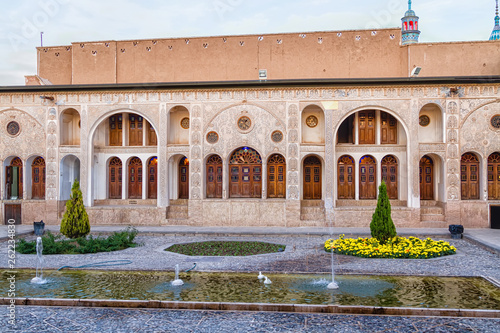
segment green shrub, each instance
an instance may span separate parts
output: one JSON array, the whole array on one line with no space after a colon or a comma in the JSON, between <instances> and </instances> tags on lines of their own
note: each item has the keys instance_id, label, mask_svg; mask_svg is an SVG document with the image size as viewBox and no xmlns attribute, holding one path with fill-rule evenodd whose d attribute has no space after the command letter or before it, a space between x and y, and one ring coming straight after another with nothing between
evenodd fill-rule
<instances>
[{"instance_id":1,"label":"green shrub","mask_svg":"<svg viewBox=\"0 0 500 333\"><path fill-rule=\"evenodd\" d=\"M72 239L85 236L89 234L90 228L89 219L83 203L82 193L79 186L79 183L76 179L73 184L72 189L70 200L67 201L66 206L66 210L62 219L60 228L60 232L67 237Z\"/></svg>"},{"instance_id":2,"label":"green shrub","mask_svg":"<svg viewBox=\"0 0 500 333\"><path fill-rule=\"evenodd\" d=\"M396 229L391 217L391 207L390 202L388 198L386 185L383 180L382 183L379 187L379 192L377 206L372 218L370 225L371 235L378 240L381 244L385 244L388 240L393 238L397 236Z\"/></svg>"},{"instance_id":3,"label":"green shrub","mask_svg":"<svg viewBox=\"0 0 500 333\"><path fill-rule=\"evenodd\" d=\"M94 237L91 235L86 238L82 237L72 240L62 239L61 235L54 235L49 231L46 235L42 237L43 245L43 255L56 254L79 254L103 252L107 252L121 250L131 247L135 247L137 244L133 242L137 234L137 229L128 227L126 230L114 233L110 236L105 238L103 237ZM19 239L17 246L17 251L22 254L36 254L36 241L27 242L25 239Z\"/></svg>"}]
</instances>

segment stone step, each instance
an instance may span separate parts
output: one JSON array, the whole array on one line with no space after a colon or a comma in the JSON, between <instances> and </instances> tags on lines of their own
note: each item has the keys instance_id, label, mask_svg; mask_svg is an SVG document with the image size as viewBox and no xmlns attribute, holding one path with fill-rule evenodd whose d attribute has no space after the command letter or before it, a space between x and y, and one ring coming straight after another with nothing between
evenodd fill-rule
<instances>
[{"instance_id":1,"label":"stone step","mask_svg":"<svg viewBox=\"0 0 500 333\"><path fill-rule=\"evenodd\" d=\"M423 221L423 219L420 223L420 227L423 228L448 228L448 223L445 221L429 221L427 220Z\"/></svg>"},{"instance_id":2,"label":"stone step","mask_svg":"<svg viewBox=\"0 0 500 333\"><path fill-rule=\"evenodd\" d=\"M188 205L188 199L178 199L176 200L170 200L170 204L171 206L178 205Z\"/></svg>"},{"instance_id":3,"label":"stone step","mask_svg":"<svg viewBox=\"0 0 500 333\"><path fill-rule=\"evenodd\" d=\"M356 200L352 199L350 200L345 200L341 199L336 201L336 207L352 207L356 206L363 207L376 207L377 205L377 200ZM407 205L407 201L399 200L390 200L391 206L394 207L406 207Z\"/></svg>"},{"instance_id":4,"label":"stone step","mask_svg":"<svg viewBox=\"0 0 500 333\"><path fill-rule=\"evenodd\" d=\"M437 201L433 200L420 200L420 203L421 207L424 206L437 206Z\"/></svg>"},{"instance_id":5,"label":"stone step","mask_svg":"<svg viewBox=\"0 0 500 333\"><path fill-rule=\"evenodd\" d=\"M323 220L302 220L300 226L303 227L327 227L326 222Z\"/></svg>"},{"instance_id":6,"label":"stone step","mask_svg":"<svg viewBox=\"0 0 500 333\"><path fill-rule=\"evenodd\" d=\"M189 223L187 219L173 219L169 218L166 225L172 225L185 226L189 225Z\"/></svg>"},{"instance_id":7,"label":"stone step","mask_svg":"<svg viewBox=\"0 0 500 333\"><path fill-rule=\"evenodd\" d=\"M426 206L420 208L421 215L432 214L441 214L441 216L444 212L444 210L442 207L434 206L424 207Z\"/></svg>"},{"instance_id":8,"label":"stone step","mask_svg":"<svg viewBox=\"0 0 500 333\"><path fill-rule=\"evenodd\" d=\"M301 220L323 220L324 222L325 216L324 214L323 214L301 214Z\"/></svg>"},{"instance_id":9,"label":"stone step","mask_svg":"<svg viewBox=\"0 0 500 333\"><path fill-rule=\"evenodd\" d=\"M174 206L170 206L169 211L172 212L183 212L187 213L188 211L188 206L180 205L172 205Z\"/></svg>"},{"instance_id":10,"label":"stone step","mask_svg":"<svg viewBox=\"0 0 500 333\"><path fill-rule=\"evenodd\" d=\"M308 206L304 207L301 207L301 214L309 214L316 213L323 214L325 213L325 209L322 207L315 207Z\"/></svg>"},{"instance_id":11,"label":"stone step","mask_svg":"<svg viewBox=\"0 0 500 333\"><path fill-rule=\"evenodd\" d=\"M175 212L169 211L168 214L167 219L186 219L188 218L188 214L184 212Z\"/></svg>"},{"instance_id":12,"label":"stone step","mask_svg":"<svg viewBox=\"0 0 500 333\"><path fill-rule=\"evenodd\" d=\"M302 200L301 203L301 207L324 207L324 201L322 200Z\"/></svg>"},{"instance_id":13,"label":"stone step","mask_svg":"<svg viewBox=\"0 0 500 333\"><path fill-rule=\"evenodd\" d=\"M421 214L421 221L434 221L436 222L445 221L445 216L442 214Z\"/></svg>"}]
</instances>

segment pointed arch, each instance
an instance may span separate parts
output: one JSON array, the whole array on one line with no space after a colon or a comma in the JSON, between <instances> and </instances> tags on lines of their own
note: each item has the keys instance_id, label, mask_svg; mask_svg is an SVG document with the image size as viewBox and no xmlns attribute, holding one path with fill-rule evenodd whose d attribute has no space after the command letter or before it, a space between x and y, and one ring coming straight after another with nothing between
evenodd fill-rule
<instances>
[{"instance_id":1,"label":"pointed arch","mask_svg":"<svg viewBox=\"0 0 500 333\"><path fill-rule=\"evenodd\" d=\"M479 193L480 165L479 160L476 154L469 152L462 155L461 162L461 200L477 200L480 198Z\"/></svg>"},{"instance_id":2,"label":"pointed arch","mask_svg":"<svg viewBox=\"0 0 500 333\"><path fill-rule=\"evenodd\" d=\"M45 160L41 156L35 158L31 166L32 170L32 199L45 199L45 181L46 177L45 166Z\"/></svg>"},{"instance_id":3,"label":"pointed arch","mask_svg":"<svg viewBox=\"0 0 500 333\"><path fill-rule=\"evenodd\" d=\"M337 187L338 199L355 199L355 160L351 156L347 155L343 155L338 159L337 168L337 181L338 185Z\"/></svg>"},{"instance_id":4,"label":"pointed arch","mask_svg":"<svg viewBox=\"0 0 500 333\"><path fill-rule=\"evenodd\" d=\"M260 154L254 149L247 147L243 147L233 152L230 158L229 164L230 170L230 197L239 198L261 198L262 194L262 160Z\"/></svg>"},{"instance_id":5,"label":"pointed arch","mask_svg":"<svg viewBox=\"0 0 500 333\"><path fill-rule=\"evenodd\" d=\"M286 198L286 159L280 154L272 154L269 158L267 162L267 188L268 198Z\"/></svg>"},{"instance_id":6,"label":"pointed arch","mask_svg":"<svg viewBox=\"0 0 500 333\"><path fill-rule=\"evenodd\" d=\"M500 152L493 152L488 158L488 166L487 170L488 174L488 200L500 200Z\"/></svg>"},{"instance_id":7,"label":"pointed arch","mask_svg":"<svg viewBox=\"0 0 500 333\"><path fill-rule=\"evenodd\" d=\"M206 162L206 198L222 198L223 174L223 165L222 158L218 155L214 154L214 155L209 156Z\"/></svg>"}]
</instances>

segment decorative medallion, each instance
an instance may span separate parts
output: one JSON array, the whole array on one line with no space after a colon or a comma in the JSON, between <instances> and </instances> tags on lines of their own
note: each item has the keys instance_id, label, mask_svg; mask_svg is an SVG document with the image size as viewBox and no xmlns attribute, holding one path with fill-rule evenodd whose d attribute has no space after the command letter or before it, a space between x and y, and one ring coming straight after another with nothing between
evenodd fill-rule
<instances>
[{"instance_id":1,"label":"decorative medallion","mask_svg":"<svg viewBox=\"0 0 500 333\"><path fill-rule=\"evenodd\" d=\"M252 124L250 118L246 116L243 116L239 118L237 123L239 128L244 131L249 130Z\"/></svg>"},{"instance_id":2,"label":"decorative medallion","mask_svg":"<svg viewBox=\"0 0 500 333\"><path fill-rule=\"evenodd\" d=\"M217 133L213 131L212 131L208 133L206 137L207 142L211 144L214 144L218 142L219 137Z\"/></svg>"},{"instance_id":3,"label":"decorative medallion","mask_svg":"<svg viewBox=\"0 0 500 333\"><path fill-rule=\"evenodd\" d=\"M496 115L492 117L490 123L491 121L491 126L496 129L500 129L500 115Z\"/></svg>"},{"instance_id":4,"label":"decorative medallion","mask_svg":"<svg viewBox=\"0 0 500 333\"><path fill-rule=\"evenodd\" d=\"M316 127L318 124L318 118L316 116L312 115L311 115L307 117L306 122L307 126L311 127L312 128Z\"/></svg>"},{"instance_id":5,"label":"decorative medallion","mask_svg":"<svg viewBox=\"0 0 500 333\"><path fill-rule=\"evenodd\" d=\"M7 131L10 135L14 136L18 134L20 130L20 128L19 124L15 121L12 121L8 123L7 127Z\"/></svg>"},{"instance_id":6,"label":"decorative medallion","mask_svg":"<svg viewBox=\"0 0 500 333\"><path fill-rule=\"evenodd\" d=\"M430 119L427 115L423 115L419 117L419 125L423 127L425 127L429 125L430 123Z\"/></svg>"},{"instance_id":7,"label":"decorative medallion","mask_svg":"<svg viewBox=\"0 0 500 333\"><path fill-rule=\"evenodd\" d=\"M281 131L277 130L273 132L271 136L273 142L278 143L282 141L283 139L283 133Z\"/></svg>"},{"instance_id":8,"label":"decorative medallion","mask_svg":"<svg viewBox=\"0 0 500 333\"><path fill-rule=\"evenodd\" d=\"M190 125L190 121L188 117L186 117L182 119L180 123L181 127L185 129L189 129Z\"/></svg>"}]
</instances>

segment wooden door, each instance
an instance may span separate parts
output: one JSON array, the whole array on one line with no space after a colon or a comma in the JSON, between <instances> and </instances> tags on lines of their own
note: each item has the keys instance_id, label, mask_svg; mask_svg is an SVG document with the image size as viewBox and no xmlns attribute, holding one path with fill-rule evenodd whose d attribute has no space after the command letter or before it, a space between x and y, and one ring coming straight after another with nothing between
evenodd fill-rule
<instances>
[{"instance_id":1,"label":"wooden door","mask_svg":"<svg viewBox=\"0 0 500 333\"><path fill-rule=\"evenodd\" d=\"M259 154L253 149L245 147L234 152L230 160L230 197L239 198L262 198L262 162Z\"/></svg>"},{"instance_id":2,"label":"wooden door","mask_svg":"<svg viewBox=\"0 0 500 333\"><path fill-rule=\"evenodd\" d=\"M109 174L108 172L109 178L109 199L122 199L122 163L120 159L116 157L111 159L109 166Z\"/></svg>"},{"instance_id":3,"label":"wooden door","mask_svg":"<svg viewBox=\"0 0 500 333\"><path fill-rule=\"evenodd\" d=\"M363 111L359 112L359 144L375 144L375 110L369 110L367 111Z\"/></svg>"},{"instance_id":4,"label":"wooden door","mask_svg":"<svg viewBox=\"0 0 500 333\"><path fill-rule=\"evenodd\" d=\"M148 199L157 199L157 157L154 157L149 160L148 167Z\"/></svg>"},{"instance_id":5,"label":"wooden door","mask_svg":"<svg viewBox=\"0 0 500 333\"><path fill-rule=\"evenodd\" d=\"M151 146L156 146L157 144L157 136L155 131L152 125L148 122L147 121L147 125L146 125L148 129L147 135L148 139L148 145Z\"/></svg>"},{"instance_id":6,"label":"wooden door","mask_svg":"<svg viewBox=\"0 0 500 333\"><path fill-rule=\"evenodd\" d=\"M206 194L207 198L222 198L222 178L223 174L222 159L217 155L212 155L207 161L206 165L207 181L207 187Z\"/></svg>"},{"instance_id":7,"label":"wooden door","mask_svg":"<svg viewBox=\"0 0 500 333\"><path fill-rule=\"evenodd\" d=\"M355 164L354 159L350 156L345 155L339 158L338 165L337 173L338 181L338 199L355 199L355 180L354 182L355 172L354 173Z\"/></svg>"},{"instance_id":8,"label":"wooden door","mask_svg":"<svg viewBox=\"0 0 500 333\"><path fill-rule=\"evenodd\" d=\"M381 163L382 175L382 180L386 183L388 198L398 200L398 162L394 156L389 155L389 156L384 157Z\"/></svg>"},{"instance_id":9,"label":"wooden door","mask_svg":"<svg viewBox=\"0 0 500 333\"><path fill-rule=\"evenodd\" d=\"M7 204L7 202L4 206L5 210L4 215L4 222L7 226L9 223L7 222L11 219L12 219L16 222L13 224L22 224L21 204Z\"/></svg>"},{"instance_id":10,"label":"wooden door","mask_svg":"<svg viewBox=\"0 0 500 333\"><path fill-rule=\"evenodd\" d=\"M10 165L6 167L6 191L7 191L6 195L7 199L12 199L14 198L19 199L23 199L23 169L22 162L20 158L16 157L11 161Z\"/></svg>"},{"instance_id":11,"label":"wooden door","mask_svg":"<svg viewBox=\"0 0 500 333\"><path fill-rule=\"evenodd\" d=\"M434 200L434 179L433 160L427 156L421 157L419 170L420 178L420 200Z\"/></svg>"},{"instance_id":12,"label":"wooden door","mask_svg":"<svg viewBox=\"0 0 500 333\"><path fill-rule=\"evenodd\" d=\"M268 183L267 190L268 198L286 198L286 161L283 156L278 154L274 154L269 158L267 167L268 171L267 177Z\"/></svg>"},{"instance_id":13,"label":"wooden door","mask_svg":"<svg viewBox=\"0 0 500 333\"><path fill-rule=\"evenodd\" d=\"M316 156L311 156L306 158L304 162L304 173L303 182L304 194L303 196L304 200L321 200L322 196L322 181L321 162Z\"/></svg>"},{"instance_id":14,"label":"wooden door","mask_svg":"<svg viewBox=\"0 0 500 333\"><path fill-rule=\"evenodd\" d=\"M384 144L397 144L397 122L396 118L389 114L385 112L381 112L381 143Z\"/></svg>"},{"instance_id":15,"label":"wooden door","mask_svg":"<svg viewBox=\"0 0 500 333\"><path fill-rule=\"evenodd\" d=\"M188 199L189 197L189 160L185 157L183 157L180 162L179 165L179 199Z\"/></svg>"},{"instance_id":16,"label":"wooden door","mask_svg":"<svg viewBox=\"0 0 500 333\"><path fill-rule=\"evenodd\" d=\"M118 114L111 116L109 119L109 145L112 146L122 146L122 127L123 119L122 114Z\"/></svg>"},{"instance_id":17,"label":"wooden door","mask_svg":"<svg viewBox=\"0 0 500 333\"><path fill-rule=\"evenodd\" d=\"M479 199L479 161L476 155L472 153L467 153L462 156L461 165L461 200L475 200Z\"/></svg>"},{"instance_id":18,"label":"wooden door","mask_svg":"<svg viewBox=\"0 0 500 333\"><path fill-rule=\"evenodd\" d=\"M500 200L500 153L497 152L490 155L488 159L488 200Z\"/></svg>"},{"instance_id":19,"label":"wooden door","mask_svg":"<svg viewBox=\"0 0 500 333\"><path fill-rule=\"evenodd\" d=\"M128 168L128 180L129 178L128 187L128 199L142 199L142 161L137 157L135 157L130 160Z\"/></svg>"},{"instance_id":20,"label":"wooden door","mask_svg":"<svg viewBox=\"0 0 500 333\"><path fill-rule=\"evenodd\" d=\"M376 163L374 158L370 156L363 156L360 161L360 194L359 192L360 199L376 199L377 195L376 184Z\"/></svg>"},{"instance_id":21,"label":"wooden door","mask_svg":"<svg viewBox=\"0 0 500 333\"><path fill-rule=\"evenodd\" d=\"M34 161L32 165L32 199L45 199L45 160L41 157L37 157Z\"/></svg>"},{"instance_id":22,"label":"wooden door","mask_svg":"<svg viewBox=\"0 0 500 333\"><path fill-rule=\"evenodd\" d=\"M143 117L135 115L136 114L129 114L129 146L142 146L143 142Z\"/></svg>"}]
</instances>

